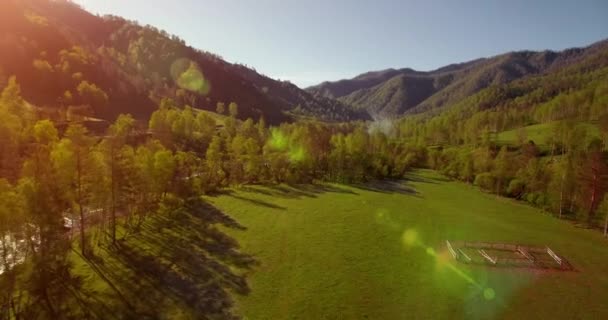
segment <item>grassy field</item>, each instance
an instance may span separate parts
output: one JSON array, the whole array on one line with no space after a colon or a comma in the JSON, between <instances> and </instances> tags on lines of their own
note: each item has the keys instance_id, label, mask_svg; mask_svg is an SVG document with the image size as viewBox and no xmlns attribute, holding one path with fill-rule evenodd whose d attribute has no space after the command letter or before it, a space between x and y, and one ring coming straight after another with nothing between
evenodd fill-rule
<instances>
[{"instance_id":1,"label":"grassy field","mask_svg":"<svg viewBox=\"0 0 608 320\"><path fill-rule=\"evenodd\" d=\"M548 137L554 134L554 128L560 122L556 121L552 122L532 125L524 127L526 134L526 140L533 140L537 145L546 146ZM499 144L509 144L513 145L518 143L518 129L504 131L499 133L496 139ZM587 130L587 135L590 137L598 137L600 136L598 127L592 123L581 123Z\"/></svg>"},{"instance_id":2,"label":"grassy field","mask_svg":"<svg viewBox=\"0 0 608 320\"><path fill-rule=\"evenodd\" d=\"M413 318L468 319L597 319L608 318L608 243L599 233L581 229L522 204L483 193L462 183L448 182L433 172L419 170L407 183L381 183L357 187L334 185L291 187L247 187L219 196L206 198L214 207L236 219L246 230L227 230L256 261L256 266L239 274L247 277L251 289L248 294L237 296L236 313L244 315L246 319L409 319ZM509 242L534 245L547 245L567 258L576 268L576 272L553 272L467 266L453 262L447 255L444 243L446 239L459 240Z\"/></svg>"},{"instance_id":3,"label":"grassy field","mask_svg":"<svg viewBox=\"0 0 608 320\"><path fill-rule=\"evenodd\" d=\"M95 255L85 259L74 250L69 259L72 265L71 279L61 284L71 293L66 298L75 318L108 319L228 319L240 314L246 319L522 319L608 319L608 242L597 232L578 228L523 204L483 193L468 185L447 181L432 171L416 171L407 182L382 182L356 186L329 184L294 186L248 186L192 201L147 219L135 233L125 235L122 228L119 233L121 240L116 247L96 246ZM577 268L574 272L504 269L459 264L451 259L444 245L446 239L503 242L548 246L568 259Z\"/></svg>"}]
</instances>

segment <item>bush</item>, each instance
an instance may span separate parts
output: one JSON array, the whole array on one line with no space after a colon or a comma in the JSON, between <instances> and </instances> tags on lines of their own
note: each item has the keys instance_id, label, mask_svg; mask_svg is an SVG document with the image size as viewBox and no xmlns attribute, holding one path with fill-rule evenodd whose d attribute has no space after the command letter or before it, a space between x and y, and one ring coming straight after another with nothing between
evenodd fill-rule
<instances>
[{"instance_id":1,"label":"bush","mask_svg":"<svg viewBox=\"0 0 608 320\"><path fill-rule=\"evenodd\" d=\"M521 198L525 190L525 182L519 179L513 179L509 184L507 190L507 194L512 197L519 198Z\"/></svg>"},{"instance_id":2,"label":"bush","mask_svg":"<svg viewBox=\"0 0 608 320\"><path fill-rule=\"evenodd\" d=\"M488 191L492 191L496 184L496 178L492 173L488 172L484 172L477 175L474 182L475 185L479 186L479 187Z\"/></svg>"}]
</instances>

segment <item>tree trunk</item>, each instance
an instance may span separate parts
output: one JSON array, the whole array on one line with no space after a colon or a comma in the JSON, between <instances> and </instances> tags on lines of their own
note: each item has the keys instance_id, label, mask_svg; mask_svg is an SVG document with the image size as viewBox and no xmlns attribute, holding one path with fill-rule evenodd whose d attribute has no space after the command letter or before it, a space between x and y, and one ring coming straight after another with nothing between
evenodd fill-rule
<instances>
[{"instance_id":1,"label":"tree trunk","mask_svg":"<svg viewBox=\"0 0 608 320\"><path fill-rule=\"evenodd\" d=\"M8 256L6 242L6 237L3 233L1 236L0 234L0 240L2 243L3 256L2 257L3 261L2 261L5 266L4 273L6 273L10 272L11 267L9 262L8 260Z\"/></svg>"},{"instance_id":2,"label":"tree trunk","mask_svg":"<svg viewBox=\"0 0 608 320\"><path fill-rule=\"evenodd\" d=\"M608 213L606 213L606 216L604 226L604 237L608 237Z\"/></svg>"},{"instance_id":3,"label":"tree trunk","mask_svg":"<svg viewBox=\"0 0 608 320\"><path fill-rule=\"evenodd\" d=\"M114 145L112 145L111 148L111 160L110 158L111 164L111 199L112 203L111 208L111 235L112 245L116 245L116 202L115 169L115 161L116 163Z\"/></svg>"},{"instance_id":4,"label":"tree trunk","mask_svg":"<svg viewBox=\"0 0 608 320\"><path fill-rule=\"evenodd\" d=\"M570 200L570 204L569 209L570 212L574 212L574 207L575 203L577 200L577 193L574 193L574 194Z\"/></svg>"},{"instance_id":5,"label":"tree trunk","mask_svg":"<svg viewBox=\"0 0 608 320\"><path fill-rule=\"evenodd\" d=\"M85 221L84 212L82 204L79 204L80 224L80 236L81 248L81 252L83 256L86 256L86 247L85 249L86 244L85 237Z\"/></svg>"},{"instance_id":6,"label":"tree trunk","mask_svg":"<svg viewBox=\"0 0 608 320\"><path fill-rule=\"evenodd\" d=\"M17 310L15 302L13 297L11 297L10 300L10 304L13 314L15 320L19 320L20 319L20 315ZM10 318L10 313L9 315L9 320Z\"/></svg>"},{"instance_id":7,"label":"tree trunk","mask_svg":"<svg viewBox=\"0 0 608 320\"><path fill-rule=\"evenodd\" d=\"M564 187L565 173L566 172L562 173L562 177L560 185L560 193L559 212L559 219L562 219L563 211L563 205L564 191Z\"/></svg>"},{"instance_id":8,"label":"tree trunk","mask_svg":"<svg viewBox=\"0 0 608 320\"><path fill-rule=\"evenodd\" d=\"M56 313L52 303L48 294L48 290L45 288L44 287L43 294L43 298L50 314L51 316L51 318L56 319Z\"/></svg>"},{"instance_id":9,"label":"tree trunk","mask_svg":"<svg viewBox=\"0 0 608 320\"><path fill-rule=\"evenodd\" d=\"M77 198L79 210L80 222L80 234L81 252L84 257L86 257L85 224L85 219L83 206L82 185L81 177L82 173L81 159L78 156L77 163Z\"/></svg>"},{"instance_id":10,"label":"tree trunk","mask_svg":"<svg viewBox=\"0 0 608 320\"><path fill-rule=\"evenodd\" d=\"M591 189L590 204L589 202L588 218L589 222L591 222L593 218L597 201L598 186L598 174L597 170L593 169L592 182Z\"/></svg>"}]
</instances>

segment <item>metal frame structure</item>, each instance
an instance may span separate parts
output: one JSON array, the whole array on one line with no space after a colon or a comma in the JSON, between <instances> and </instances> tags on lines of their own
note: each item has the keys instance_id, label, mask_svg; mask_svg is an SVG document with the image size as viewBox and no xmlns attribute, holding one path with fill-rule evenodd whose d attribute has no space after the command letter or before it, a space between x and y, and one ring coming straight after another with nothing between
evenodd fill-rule
<instances>
[{"instance_id":1,"label":"metal frame structure","mask_svg":"<svg viewBox=\"0 0 608 320\"><path fill-rule=\"evenodd\" d=\"M569 271L573 270L571 264L564 258L547 246L534 246L514 244L480 242L458 241L452 241L446 240L446 247L454 259L462 263L470 264L485 265L497 267L507 267L538 269Z\"/></svg>"}]
</instances>

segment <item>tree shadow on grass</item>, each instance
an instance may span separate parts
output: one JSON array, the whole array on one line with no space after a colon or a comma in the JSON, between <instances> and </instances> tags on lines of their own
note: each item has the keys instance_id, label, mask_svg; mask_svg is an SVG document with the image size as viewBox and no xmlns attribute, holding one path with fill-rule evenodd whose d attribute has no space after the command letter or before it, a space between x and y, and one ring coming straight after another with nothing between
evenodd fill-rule
<instances>
[{"instance_id":1,"label":"tree shadow on grass","mask_svg":"<svg viewBox=\"0 0 608 320\"><path fill-rule=\"evenodd\" d=\"M285 210L286 210L286 208L272 203L257 199L248 198L240 195L238 195L231 191L224 193L227 195L233 198L240 200L245 201L258 206L261 206L272 209Z\"/></svg>"},{"instance_id":2,"label":"tree shadow on grass","mask_svg":"<svg viewBox=\"0 0 608 320\"><path fill-rule=\"evenodd\" d=\"M419 193L412 187L407 184L407 181L399 180L376 180L365 183L357 184L352 185L352 186L363 190L390 194L391 193L404 194L406 195L419 196Z\"/></svg>"},{"instance_id":3,"label":"tree shadow on grass","mask_svg":"<svg viewBox=\"0 0 608 320\"><path fill-rule=\"evenodd\" d=\"M443 177L424 177L419 174L415 172L411 172L406 174L404 178L407 181L423 183L438 184L451 181L447 178Z\"/></svg>"},{"instance_id":4,"label":"tree shadow on grass","mask_svg":"<svg viewBox=\"0 0 608 320\"><path fill-rule=\"evenodd\" d=\"M142 226L140 231L121 241L114 247L102 247L99 253L100 259L90 259L86 261L104 284L99 286L107 288L98 292L82 292L80 296L91 296L85 301L92 311L88 314L104 314L109 309L114 313L104 318L131 319L170 319L174 318L197 319L235 319L239 317L232 312L233 301L232 294L247 295L250 290L244 274L258 263L252 256L241 252L237 241L218 229L217 225L243 230L245 228L216 208L198 199L189 199L185 205L166 214L150 217Z\"/></svg>"},{"instance_id":5,"label":"tree shadow on grass","mask_svg":"<svg viewBox=\"0 0 608 320\"><path fill-rule=\"evenodd\" d=\"M357 193L349 189L340 187L333 185L321 183L314 184L307 184L275 185L263 186L253 185L240 187L239 190L248 193L253 193L262 195L287 199L315 198L324 193L336 193L357 195Z\"/></svg>"},{"instance_id":6,"label":"tree shadow on grass","mask_svg":"<svg viewBox=\"0 0 608 320\"><path fill-rule=\"evenodd\" d=\"M411 174L405 179L400 180L394 179L386 179L374 180L362 183L356 183L348 184L349 188L341 187L337 185L325 183L311 184L283 185L260 186L256 185L242 186L238 190L246 193L259 194L270 197L290 199L317 198L320 194L329 193L334 193L354 195L360 195L350 188L354 188L366 191L386 193L393 193L416 196L420 196L418 192L410 184L410 182L440 183L442 178L425 178L415 174ZM234 191L230 190L225 193L232 197L271 208L277 208L278 206L265 201L247 198L240 195L237 196ZM285 209L283 206L278 208Z\"/></svg>"}]
</instances>

